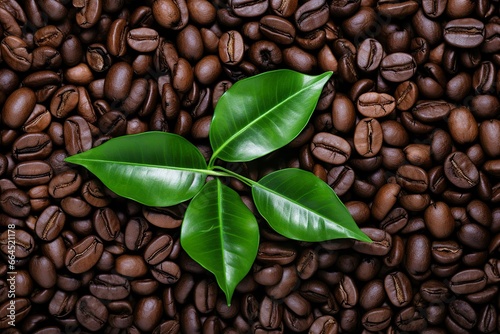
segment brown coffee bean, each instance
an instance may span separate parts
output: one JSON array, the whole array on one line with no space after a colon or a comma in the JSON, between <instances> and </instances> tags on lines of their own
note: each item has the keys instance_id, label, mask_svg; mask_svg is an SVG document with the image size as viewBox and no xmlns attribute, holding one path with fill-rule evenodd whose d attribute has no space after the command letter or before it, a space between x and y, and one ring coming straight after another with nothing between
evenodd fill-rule
<instances>
[{"instance_id":1,"label":"brown coffee bean","mask_svg":"<svg viewBox=\"0 0 500 334\"><path fill-rule=\"evenodd\" d=\"M147 273L147 268L145 263L142 257L138 255L120 255L116 260L115 268L117 273L121 275L135 278L143 276Z\"/></svg>"},{"instance_id":2,"label":"brown coffee bean","mask_svg":"<svg viewBox=\"0 0 500 334\"><path fill-rule=\"evenodd\" d=\"M427 228L434 237L442 239L449 237L453 231L455 226L455 222L452 215L449 207L446 203L442 202L437 202L430 205L425 211L424 215L424 219Z\"/></svg>"},{"instance_id":3,"label":"brown coffee bean","mask_svg":"<svg viewBox=\"0 0 500 334\"><path fill-rule=\"evenodd\" d=\"M468 269L457 273L451 277L449 284L450 289L453 293L458 294L468 294L477 292L481 290L486 286L487 278L483 270L475 269Z\"/></svg>"},{"instance_id":4,"label":"brown coffee bean","mask_svg":"<svg viewBox=\"0 0 500 334\"><path fill-rule=\"evenodd\" d=\"M389 81L394 82L401 82L405 81L409 79L415 74L416 70L416 63L414 58L410 55L406 53L392 53L383 58L380 65L380 72L383 78Z\"/></svg>"},{"instance_id":5,"label":"brown coffee bean","mask_svg":"<svg viewBox=\"0 0 500 334\"><path fill-rule=\"evenodd\" d=\"M421 234L416 234L409 237L406 246L406 250L405 265L408 272L413 278L420 279L426 277L430 273L429 269L431 262L431 245L429 239L425 235Z\"/></svg>"},{"instance_id":6,"label":"brown coffee bean","mask_svg":"<svg viewBox=\"0 0 500 334\"><path fill-rule=\"evenodd\" d=\"M77 318L79 323L86 328L92 331L96 331L102 328L106 324L108 317L108 311L105 305L98 299L90 295L85 295L78 300L75 307L76 318Z\"/></svg>"},{"instance_id":7,"label":"brown coffee bean","mask_svg":"<svg viewBox=\"0 0 500 334\"><path fill-rule=\"evenodd\" d=\"M354 134L354 146L356 150L361 156L366 157L372 157L378 154L382 146L383 140L383 134L382 129L380 123L376 119L372 118L364 118L358 122Z\"/></svg>"},{"instance_id":8,"label":"brown coffee bean","mask_svg":"<svg viewBox=\"0 0 500 334\"><path fill-rule=\"evenodd\" d=\"M64 227L66 219L65 213L57 206L53 205L46 208L41 214L38 218L35 228L36 233L39 238L45 241L51 241L57 238Z\"/></svg>"},{"instance_id":9,"label":"brown coffee bean","mask_svg":"<svg viewBox=\"0 0 500 334\"><path fill-rule=\"evenodd\" d=\"M345 162L350 156L351 152L351 147L347 141L340 137L324 132L315 135L312 140L310 149L313 155L317 158L325 162L333 164L341 164Z\"/></svg>"},{"instance_id":10,"label":"brown coffee bean","mask_svg":"<svg viewBox=\"0 0 500 334\"><path fill-rule=\"evenodd\" d=\"M470 18L463 18L459 19L453 20L447 23L444 28L443 33L444 40L449 44L456 47L467 48L473 48L479 45L483 42L485 32L484 28L484 24L480 21L476 19Z\"/></svg>"},{"instance_id":11,"label":"brown coffee bean","mask_svg":"<svg viewBox=\"0 0 500 334\"><path fill-rule=\"evenodd\" d=\"M295 28L292 23L285 19L279 16L271 15L266 15L260 19L259 23L260 31L263 35L272 41L279 44L287 45L293 43L295 36Z\"/></svg>"},{"instance_id":12,"label":"brown coffee bean","mask_svg":"<svg viewBox=\"0 0 500 334\"><path fill-rule=\"evenodd\" d=\"M133 69L128 63L124 62L120 62L112 65L108 71L106 77L104 85L104 90L105 96L109 99L113 101L120 101L125 99L129 95L132 83Z\"/></svg>"},{"instance_id":13,"label":"brown coffee bean","mask_svg":"<svg viewBox=\"0 0 500 334\"><path fill-rule=\"evenodd\" d=\"M126 40L128 45L133 49L140 52L149 52L153 51L158 47L159 43L159 35L157 31L150 28L142 27L128 31L127 38Z\"/></svg>"},{"instance_id":14,"label":"brown coffee bean","mask_svg":"<svg viewBox=\"0 0 500 334\"><path fill-rule=\"evenodd\" d=\"M358 98L357 103L357 108L360 113L364 116L369 117L378 118L386 116L393 112L396 106L394 97L383 93L369 92L363 94Z\"/></svg>"},{"instance_id":15,"label":"brown coffee bean","mask_svg":"<svg viewBox=\"0 0 500 334\"><path fill-rule=\"evenodd\" d=\"M407 276L401 271L396 271L398 272L391 273L386 276L384 280L384 287L388 297L391 303L397 307L402 307L408 305L411 301L413 297L413 293L411 283Z\"/></svg>"},{"instance_id":16,"label":"brown coffee bean","mask_svg":"<svg viewBox=\"0 0 500 334\"><path fill-rule=\"evenodd\" d=\"M20 127L28 118L32 112L35 107L36 103L36 98L34 93L30 88L23 87L16 90L10 94L6 100L2 110L2 119L5 125L11 128L15 129Z\"/></svg>"},{"instance_id":17,"label":"brown coffee bean","mask_svg":"<svg viewBox=\"0 0 500 334\"><path fill-rule=\"evenodd\" d=\"M0 42L0 49L2 52L2 58L5 63L11 68L15 71L25 72L29 70L31 66L33 59L33 54L28 51L28 44L23 40L19 37L15 36L7 36Z\"/></svg>"},{"instance_id":18,"label":"brown coffee bean","mask_svg":"<svg viewBox=\"0 0 500 334\"><path fill-rule=\"evenodd\" d=\"M380 256L387 255L390 250L392 246L392 238L390 234L383 230L375 228L367 227L360 228L364 233L368 235L373 242L369 243L359 241L355 241L354 245L352 246L354 250L363 254L373 255Z\"/></svg>"},{"instance_id":19,"label":"brown coffee bean","mask_svg":"<svg viewBox=\"0 0 500 334\"><path fill-rule=\"evenodd\" d=\"M477 138L478 134L478 125L469 109L463 107L459 107L452 110L449 116L448 122L450 133L454 141L455 141L459 144L466 144L471 143Z\"/></svg>"},{"instance_id":20,"label":"brown coffee bean","mask_svg":"<svg viewBox=\"0 0 500 334\"><path fill-rule=\"evenodd\" d=\"M449 155L446 159L444 165L444 171L446 176L448 180L456 186L460 188L466 189L474 187L478 183L479 179L479 173L477 169L469 158L464 153L460 152L454 152Z\"/></svg>"},{"instance_id":21,"label":"brown coffee bean","mask_svg":"<svg viewBox=\"0 0 500 334\"><path fill-rule=\"evenodd\" d=\"M104 247L100 239L94 236L90 235L77 243L67 250L65 257L65 264L68 269L73 273L82 273L92 268L98 261L103 253Z\"/></svg>"},{"instance_id":22,"label":"brown coffee bean","mask_svg":"<svg viewBox=\"0 0 500 334\"><path fill-rule=\"evenodd\" d=\"M54 198L59 199L63 198L74 193L79 189L82 182L82 178L76 171L72 170L68 170L64 172L57 175L49 182L48 189L49 194Z\"/></svg>"}]
</instances>

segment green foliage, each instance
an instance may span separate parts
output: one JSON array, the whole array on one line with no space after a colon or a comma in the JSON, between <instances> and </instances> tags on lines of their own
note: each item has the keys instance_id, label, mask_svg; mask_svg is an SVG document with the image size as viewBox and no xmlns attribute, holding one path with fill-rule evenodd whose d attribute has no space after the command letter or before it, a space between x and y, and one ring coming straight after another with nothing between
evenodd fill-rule
<instances>
[{"instance_id":1,"label":"green foliage","mask_svg":"<svg viewBox=\"0 0 500 334\"><path fill-rule=\"evenodd\" d=\"M333 73L328 72L318 76L310 76L288 70L277 70L258 75L238 82L221 97L214 112L209 137L214 153L208 165L198 149L184 138L174 134L161 132L151 132L114 138L93 149L67 158L66 161L84 166L98 177L106 186L117 194L149 206L170 206L192 199L187 208L181 229L181 245L194 260L214 274L229 303L236 286L249 271L256 256L259 243L259 232L256 218L241 200L236 192L222 183L218 177L234 177L251 187L254 201L259 212L274 230L291 239L307 241L323 241L338 238L350 238L370 242L369 238L359 229L345 207L330 187L311 173L297 169L285 169L271 173L257 182L244 177L215 164L216 159L232 162L250 161L284 146L294 139L307 124L314 110L324 85ZM206 183L206 178L210 175L217 178Z\"/></svg>"}]
</instances>

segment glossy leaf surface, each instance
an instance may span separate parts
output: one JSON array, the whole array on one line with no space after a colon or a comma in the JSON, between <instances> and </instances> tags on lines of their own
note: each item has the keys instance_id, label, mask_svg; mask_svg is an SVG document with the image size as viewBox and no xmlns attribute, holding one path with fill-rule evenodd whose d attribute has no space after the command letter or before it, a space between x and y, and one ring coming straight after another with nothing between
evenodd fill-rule
<instances>
[{"instance_id":1,"label":"glossy leaf surface","mask_svg":"<svg viewBox=\"0 0 500 334\"><path fill-rule=\"evenodd\" d=\"M298 169L291 168L276 171L267 175L252 186L252 193L257 209L275 231L291 239L313 242L316 242L339 238L351 238L369 242L371 241L358 227L348 211L332 189L328 185L311 173Z\"/></svg>"},{"instance_id":2,"label":"glossy leaf surface","mask_svg":"<svg viewBox=\"0 0 500 334\"><path fill-rule=\"evenodd\" d=\"M66 158L67 162L77 164L85 167L94 174L111 190L119 195L149 206L171 206L192 198L203 187L207 174L205 159L197 148L183 137L171 133L159 132L147 132L139 134L114 138L97 147L79 154Z\"/></svg>"},{"instance_id":3,"label":"glossy leaf surface","mask_svg":"<svg viewBox=\"0 0 500 334\"><path fill-rule=\"evenodd\" d=\"M248 161L261 157L287 144L297 136L307 124L314 110L324 85L330 77L333 72L326 72L318 76L310 76L289 70L277 70L268 72L238 81L220 98L217 104L212 121L209 136L213 152L212 162L216 157L229 162Z\"/></svg>"},{"instance_id":4,"label":"glossy leaf surface","mask_svg":"<svg viewBox=\"0 0 500 334\"><path fill-rule=\"evenodd\" d=\"M257 254L259 242L259 231L257 222L255 217L242 201L235 191L221 183L218 178L207 183L203 188L192 200L187 208L181 229L181 244L184 250L199 264L214 274L220 287L225 293L228 304L230 304L234 289L249 271Z\"/></svg>"}]
</instances>

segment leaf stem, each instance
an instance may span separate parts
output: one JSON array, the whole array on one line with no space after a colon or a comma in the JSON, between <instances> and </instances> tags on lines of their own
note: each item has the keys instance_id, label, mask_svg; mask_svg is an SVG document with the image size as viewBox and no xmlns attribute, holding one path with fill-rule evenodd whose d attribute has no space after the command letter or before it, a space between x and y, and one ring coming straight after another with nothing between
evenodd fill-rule
<instances>
[{"instance_id":1,"label":"leaf stem","mask_svg":"<svg viewBox=\"0 0 500 334\"><path fill-rule=\"evenodd\" d=\"M258 183L256 182L232 171L220 166L213 166L214 169L217 169L222 171L237 179L251 187L256 184Z\"/></svg>"},{"instance_id":2,"label":"leaf stem","mask_svg":"<svg viewBox=\"0 0 500 334\"><path fill-rule=\"evenodd\" d=\"M208 163L208 169L213 169L215 166L214 165L216 157L215 155L212 155Z\"/></svg>"}]
</instances>

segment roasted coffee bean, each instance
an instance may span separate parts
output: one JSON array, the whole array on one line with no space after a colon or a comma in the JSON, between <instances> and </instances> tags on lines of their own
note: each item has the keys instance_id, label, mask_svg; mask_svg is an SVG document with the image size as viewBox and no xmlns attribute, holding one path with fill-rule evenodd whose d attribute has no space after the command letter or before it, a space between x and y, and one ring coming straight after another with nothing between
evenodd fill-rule
<instances>
[{"instance_id":1,"label":"roasted coffee bean","mask_svg":"<svg viewBox=\"0 0 500 334\"><path fill-rule=\"evenodd\" d=\"M361 228L363 232L368 235L373 242L369 243L357 241L356 240L352 248L357 251L364 254L381 256L382 255L386 255L390 250L392 246L392 240L391 235L384 231L376 228L364 227L366 228Z\"/></svg>"},{"instance_id":2,"label":"roasted coffee bean","mask_svg":"<svg viewBox=\"0 0 500 334\"><path fill-rule=\"evenodd\" d=\"M338 333L339 329L339 326L337 321L333 316L326 315L316 318L309 330L311 334L317 334L321 333L328 334L334 334Z\"/></svg>"},{"instance_id":3,"label":"roasted coffee bean","mask_svg":"<svg viewBox=\"0 0 500 334\"><path fill-rule=\"evenodd\" d=\"M358 98L357 103L357 108L360 113L365 116L368 117L378 118L386 116L390 114L394 111L396 105L394 97L384 93L368 92L363 94Z\"/></svg>"},{"instance_id":4,"label":"roasted coffee bean","mask_svg":"<svg viewBox=\"0 0 500 334\"><path fill-rule=\"evenodd\" d=\"M272 15L267 15L262 17L259 22L260 32L269 39L275 43L287 45L293 43L295 36L295 28L292 23L285 19L281 17Z\"/></svg>"},{"instance_id":5,"label":"roasted coffee bean","mask_svg":"<svg viewBox=\"0 0 500 334\"><path fill-rule=\"evenodd\" d=\"M98 209L94 212L92 222L93 220L94 229L101 239L107 241L111 241L117 238L120 231L120 223L118 218L116 214L112 209L108 208L102 208Z\"/></svg>"},{"instance_id":6,"label":"roasted coffee bean","mask_svg":"<svg viewBox=\"0 0 500 334\"><path fill-rule=\"evenodd\" d=\"M113 101L120 101L125 99L129 95L132 83L133 69L128 63L124 62L120 62L112 65L108 71L106 77L104 85L104 90L105 96L109 99Z\"/></svg>"},{"instance_id":7,"label":"roasted coffee bean","mask_svg":"<svg viewBox=\"0 0 500 334\"><path fill-rule=\"evenodd\" d=\"M315 56L295 46L293 46L283 50L283 62L288 66L294 70L299 71L305 73L312 73L317 66L317 61Z\"/></svg>"},{"instance_id":8,"label":"roasted coffee bean","mask_svg":"<svg viewBox=\"0 0 500 334\"><path fill-rule=\"evenodd\" d=\"M263 300L260 306L259 316L259 320L262 325L266 328L270 329L274 329L278 327L282 321L283 311L283 305L278 303L271 299L266 296Z\"/></svg>"},{"instance_id":9,"label":"roasted coffee bean","mask_svg":"<svg viewBox=\"0 0 500 334\"><path fill-rule=\"evenodd\" d=\"M36 233L39 238L45 241L51 241L58 237L60 233L64 227L66 219L65 213L57 206L52 205L46 208L41 214L38 218L35 228Z\"/></svg>"},{"instance_id":10,"label":"roasted coffee bean","mask_svg":"<svg viewBox=\"0 0 500 334\"><path fill-rule=\"evenodd\" d=\"M96 331L102 328L106 323L108 319L108 311L105 305L98 299L90 295L85 295L78 300L75 307L75 311L76 317L81 325L88 329L92 331Z\"/></svg>"},{"instance_id":11,"label":"roasted coffee bean","mask_svg":"<svg viewBox=\"0 0 500 334\"><path fill-rule=\"evenodd\" d=\"M329 15L329 11L328 4L323 0L315 0L304 4L298 8L294 15L294 18L298 29L304 32L308 32L316 29L324 25L328 21Z\"/></svg>"},{"instance_id":12,"label":"roasted coffee bean","mask_svg":"<svg viewBox=\"0 0 500 334\"><path fill-rule=\"evenodd\" d=\"M431 262L431 244L429 239L425 235L421 234L414 234L407 240L406 247L405 266L408 272L412 277L417 279L425 277L430 273L429 269Z\"/></svg>"},{"instance_id":13,"label":"roasted coffee bean","mask_svg":"<svg viewBox=\"0 0 500 334\"><path fill-rule=\"evenodd\" d=\"M373 217L378 220L382 220L388 213L396 202L401 188L398 184L386 184L380 188L377 192L375 197L373 203L371 210Z\"/></svg>"},{"instance_id":14,"label":"roasted coffee bean","mask_svg":"<svg viewBox=\"0 0 500 334\"><path fill-rule=\"evenodd\" d=\"M419 331L424 329L427 325L427 321L422 313L413 306L409 306L403 309L395 315L395 322L398 329L402 331Z\"/></svg>"},{"instance_id":15,"label":"roasted coffee bean","mask_svg":"<svg viewBox=\"0 0 500 334\"><path fill-rule=\"evenodd\" d=\"M82 178L76 171L72 170L67 170L57 175L49 182L48 187L48 191L51 196L58 199L63 198L74 193L79 189L82 182Z\"/></svg>"},{"instance_id":16,"label":"roasted coffee bean","mask_svg":"<svg viewBox=\"0 0 500 334\"><path fill-rule=\"evenodd\" d=\"M415 74L416 70L416 63L414 59L411 55L404 53L392 53L383 58L380 64L380 72L383 78L389 81L394 82L401 82L405 81L409 79Z\"/></svg>"},{"instance_id":17,"label":"roasted coffee bean","mask_svg":"<svg viewBox=\"0 0 500 334\"><path fill-rule=\"evenodd\" d=\"M52 152L52 142L50 138L47 134L43 133L29 133L21 136L17 138L13 145L13 155L18 161L35 160L41 160L49 156Z\"/></svg>"},{"instance_id":18,"label":"roasted coffee bean","mask_svg":"<svg viewBox=\"0 0 500 334\"><path fill-rule=\"evenodd\" d=\"M445 159L444 166L444 173L446 177L451 183L460 188L464 189L468 189L476 186L479 180L479 173L476 167L468 157L467 155L461 152L457 151L452 153Z\"/></svg>"},{"instance_id":19,"label":"roasted coffee bean","mask_svg":"<svg viewBox=\"0 0 500 334\"><path fill-rule=\"evenodd\" d=\"M14 166L14 169L12 173L12 179L16 185L21 186L36 186L48 183L53 177L53 171L50 165L42 161L34 160L32 161L28 161L22 162Z\"/></svg>"},{"instance_id":20,"label":"roasted coffee bean","mask_svg":"<svg viewBox=\"0 0 500 334\"><path fill-rule=\"evenodd\" d=\"M81 240L76 244L67 250L65 257L65 264L68 269L69 270L74 273L82 273L88 270L94 266L99 260L103 252L104 247L100 239L95 236L91 235Z\"/></svg>"},{"instance_id":21,"label":"roasted coffee bean","mask_svg":"<svg viewBox=\"0 0 500 334\"><path fill-rule=\"evenodd\" d=\"M477 138L478 134L478 128L477 123L474 118L472 114L468 109L463 107L459 107L452 110L449 116L448 121L449 128L452 139L459 144L468 144L473 142Z\"/></svg>"},{"instance_id":22,"label":"roasted coffee bean","mask_svg":"<svg viewBox=\"0 0 500 334\"><path fill-rule=\"evenodd\" d=\"M459 228L457 232L457 236L459 240L466 246L475 249L479 250L486 249L489 244L490 240L490 235L487 229L483 226L478 224L472 223L466 223Z\"/></svg>"},{"instance_id":23,"label":"roasted coffee bean","mask_svg":"<svg viewBox=\"0 0 500 334\"><path fill-rule=\"evenodd\" d=\"M288 264L294 261L298 253L291 247L285 244L280 244L269 242L264 242L259 245L259 248L256 259L263 262L268 263L284 265Z\"/></svg>"},{"instance_id":24,"label":"roasted coffee bean","mask_svg":"<svg viewBox=\"0 0 500 334\"><path fill-rule=\"evenodd\" d=\"M164 261L153 267L151 271L154 278L164 284L171 284L176 283L179 279L181 275L181 271L179 267L176 263L169 261Z\"/></svg>"},{"instance_id":25,"label":"roasted coffee bean","mask_svg":"<svg viewBox=\"0 0 500 334\"><path fill-rule=\"evenodd\" d=\"M484 28L484 24L480 21L472 18L462 18L460 19L452 20L447 23L444 28L443 33L444 40L449 44L456 47L467 48L473 48L480 45L483 41L485 32Z\"/></svg>"},{"instance_id":26,"label":"roasted coffee bean","mask_svg":"<svg viewBox=\"0 0 500 334\"><path fill-rule=\"evenodd\" d=\"M205 314L210 312L215 309L217 296L217 285L215 281L209 280L202 280L195 286L194 293L194 300L195 306L199 312Z\"/></svg>"},{"instance_id":27,"label":"roasted coffee bean","mask_svg":"<svg viewBox=\"0 0 500 334\"><path fill-rule=\"evenodd\" d=\"M150 28L143 27L134 29L128 31L127 38L127 44L133 49L139 52L149 52L153 51L158 47L159 43L159 36L158 32Z\"/></svg>"},{"instance_id":28,"label":"roasted coffee bean","mask_svg":"<svg viewBox=\"0 0 500 334\"><path fill-rule=\"evenodd\" d=\"M397 307L403 307L409 304L413 297L413 293L411 283L407 276L401 271L396 271L398 272L391 273L386 276L384 280L384 287L387 295L391 303Z\"/></svg>"},{"instance_id":29,"label":"roasted coffee bean","mask_svg":"<svg viewBox=\"0 0 500 334\"><path fill-rule=\"evenodd\" d=\"M7 36L0 42L0 49L2 52L2 57L4 62L11 68L16 71L25 72L29 70L33 59L33 54L28 52L28 44L23 40L19 37L13 36Z\"/></svg>"},{"instance_id":30,"label":"roasted coffee bean","mask_svg":"<svg viewBox=\"0 0 500 334\"><path fill-rule=\"evenodd\" d=\"M459 272L451 277L449 284L450 289L456 294L468 294L477 292L481 290L486 286L487 278L483 270L475 269L468 269L463 271Z\"/></svg>"},{"instance_id":31,"label":"roasted coffee bean","mask_svg":"<svg viewBox=\"0 0 500 334\"><path fill-rule=\"evenodd\" d=\"M5 125L11 128L15 129L20 127L28 118L32 112L35 107L36 103L36 98L35 94L30 88L23 87L16 90L9 95L6 100L3 106L2 115L2 119Z\"/></svg>"},{"instance_id":32,"label":"roasted coffee bean","mask_svg":"<svg viewBox=\"0 0 500 334\"><path fill-rule=\"evenodd\" d=\"M12 217L19 218L24 218L28 216L31 210L30 203L30 199L27 193L19 189L14 188L10 189L2 189L2 193L0 196L0 207L2 208L3 212Z\"/></svg>"},{"instance_id":33,"label":"roasted coffee bean","mask_svg":"<svg viewBox=\"0 0 500 334\"><path fill-rule=\"evenodd\" d=\"M128 280L118 275L112 274L100 274L93 278L93 279L89 284L89 291L96 297L101 299L110 300L118 300L125 299L130 293L130 284Z\"/></svg>"},{"instance_id":34,"label":"roasted coffee bean","mask_svg":"<svg viewBox=\"0 0 500 334\"><path fill-rule=\"evenodd\" d=\"M382 129L380 123L376 119L372 118L364 118L359 121L355 129L354 136L354 146L356 150L361 156L366 157L372 157L378 154L382 146L383 140L383 134Z\"/></svg>"},{"instance_id":35,"label":"roasted coffee bean","mask_svg":"<svg viewBox=\"0 0 500 334\"><path fill-rule=\"evenodd\" d=\"M338 165L343 163L350 157L351 151L351 147L347 141L340 137L327 133L323 132L315 135L312 140L310 149L313 155L317 158L321 160L329 163Z\"/></svg>"},{"instance_id":36,"label":"roasted coffee bean","mask_svg":"<svg viewBox=\"0 0 500 334\"><path fill-rule=\"evenodd\" d=\"M64 139L66 150L70 155L74 155L89 150L92 146L92 134L89 125L82 117L78 116L70 116L64 123Z\"/></svg>"},{"instance_id":37,"label":"roasted coffee bean","mask_svg":"<svg viewBox=\"0 0 500 334\"><path fill-rule=\"evenodd\" d=\"M357 54L357 64L360 69L366 72L370 72L376 70L379 66L382 60L384 51L382 45L376 39L368 38L363 41L360 45Z\"/></svg>"},{"instance_id":38,"label":"roasted coffee bean","mask_svg":"<svg viewBox=\"0 0 500 334\"><path fill-rule=\"evenodd\" d=\"M392 313L390 308L384 307L379 308L374 308L370 310L364 314L361 320L362 324L365 329L373 332L376 331L381 331L387 328L391 321L392 317Z\"/></svg>"}]
</instances>

